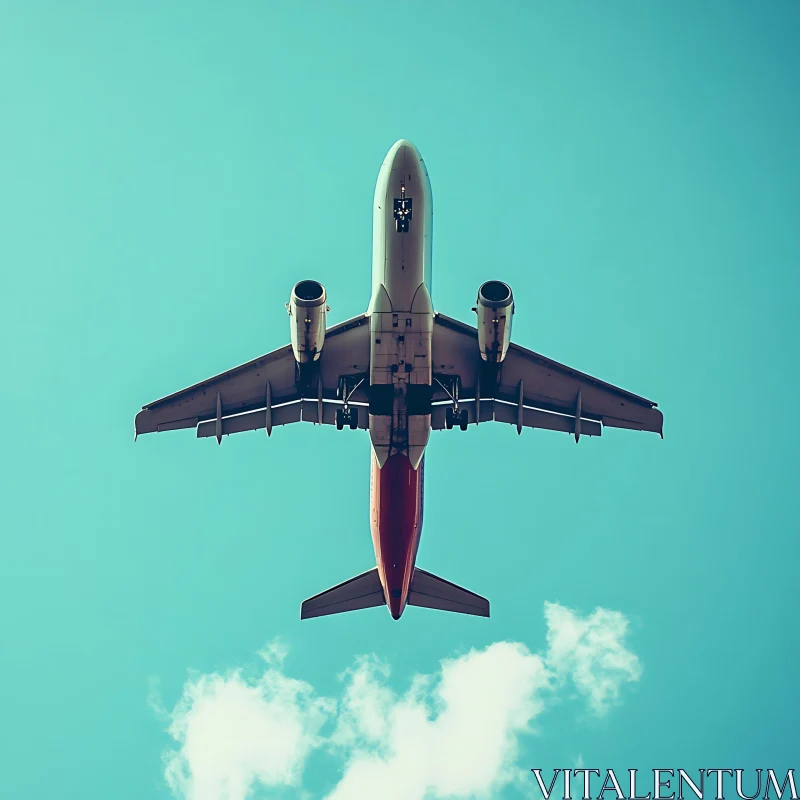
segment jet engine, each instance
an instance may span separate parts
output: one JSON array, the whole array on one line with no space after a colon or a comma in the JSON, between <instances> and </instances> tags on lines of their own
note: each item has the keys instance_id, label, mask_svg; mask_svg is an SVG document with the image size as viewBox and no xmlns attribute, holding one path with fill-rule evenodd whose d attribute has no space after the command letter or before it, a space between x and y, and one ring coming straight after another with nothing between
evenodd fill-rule
<instances>
[{"instance_id":1,"label":"jet engine","mask_svg":"<svg viewBox=\"0 0 800 800\"><path fill-rule=\"evenodd\" d=\"M481 358L486 362L498 364L504 360L510 343L512 320L514 305L512 290L508 285L500 281L487 281L478 289L477 305L473 310L477 315L478 340Z\"/></svg>"},{"instance_id":2,"label":"jet engine","mask_svg":"<svg viewBox=\"0 0 800 800\"><path fill-rule=\"evenodd\" d=\"M299 281L293 288L289 302L286 306L291 319L291 342L296 361L300 364L316 361L321 354L326 330L326 313L330 310L326 304L326 291L320 283L312 280Z\"/></svg>"}]
</instances>

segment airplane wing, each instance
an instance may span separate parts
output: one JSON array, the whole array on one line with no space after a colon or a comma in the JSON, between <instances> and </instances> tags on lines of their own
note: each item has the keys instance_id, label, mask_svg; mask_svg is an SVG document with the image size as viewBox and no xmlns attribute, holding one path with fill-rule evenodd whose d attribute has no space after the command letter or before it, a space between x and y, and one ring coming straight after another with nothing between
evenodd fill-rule
<instances>
[{"instance_id":1,"label":"airplane wing","mask_svg":"<svg viewBox=\"0 0 800 800\"><path fill-rule=\"evenodd\" d=\"M144 406L135 419L135 435L196 427L198 437L223 435L287 424L301 420L333 425L337 404L325 402L336 399L340 376L359 376L367 372L369 364L369 317L362 315L327 329L319 364L316 386L303 390L299 382L292 346L288 345L235 368ZM351 397L351 405L366 405L367 399L365 389L358 389ZM358 427L366 428L368 424L367 413L359 414Z\"/></svg>"},{"instance_id":2,"label":"airplane wing","mask_svg":"<svg viewBox=\"0 0 800 800\"><path fill-rule=\"evenodd\" d=\"M519 432L522 427L544 428L579 435L600 436L604 426L656 432L663 436L663 417L655 403L556 362L512 343L496 374L492 374L480 357L476 328L438 313L434 317L432 354L434 374L442 383L435 381L432 428L444 429L447 408L453 406L452 399L441 385L457 376L460 380L460 403L467 412L469 422L498 421L516 425Z\"/></svg>"}]
</instances>

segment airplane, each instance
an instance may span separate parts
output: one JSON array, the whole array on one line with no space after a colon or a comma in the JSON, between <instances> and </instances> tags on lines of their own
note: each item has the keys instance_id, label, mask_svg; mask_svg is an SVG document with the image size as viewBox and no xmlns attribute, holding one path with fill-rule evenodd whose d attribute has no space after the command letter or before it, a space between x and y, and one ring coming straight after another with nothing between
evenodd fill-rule
<instances>
[{"instance_id":1,"label":"airplane","mask_svg":"<svg viewBox=\"0 0 800 800\"><path fill-rule=\"evenodd\" d=\"M293 286L287 307L290 323L290 344L143 407L135 419L135 435L196 427L196 437L216 437L262 429L270 436L273 428L302 421L368 432L371 442L370 520L376 567L301 603L301 620L384 605L396 621L410 605L488 618L489 600L415 566L423 518L424 455L431 431L458 430L493 421L515 426L518 434L525 428L547 429L575 436L600 436L604 426L663 433L663 416L656 403L558 363L510 341L515 304L511 288L500 280L489 280L478 288L474 327L435 311L431 297L433 196L428 171L417 147L403 138L392 145L380 169L374 196L373 219L372 294L366 313L327 328L327 290L316 280L301 280Z\"/></svg>"}]
</instances>

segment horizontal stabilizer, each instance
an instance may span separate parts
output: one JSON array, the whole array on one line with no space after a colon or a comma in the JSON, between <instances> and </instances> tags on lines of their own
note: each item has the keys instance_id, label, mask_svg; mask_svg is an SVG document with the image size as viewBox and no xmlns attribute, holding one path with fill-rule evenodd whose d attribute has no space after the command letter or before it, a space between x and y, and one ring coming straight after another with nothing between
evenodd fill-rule
<instances>
[{"instance_id":1,"label":"horizontal stabilizer","mask_svg":"<svg viewBox=\"0 0 800 800\"><path fill-rule=\"evenodd\" d=\"M479 616L489 617L489 600L423 570L416 568L411 583L407 603L410 605Z\"/></svg>"},{"instance_id":2,"label":"horizontal stabilizer","mask_svg":"<svg viewBox=\"0 0 800 800\"><path fill-rule=\"evenodd\" d=\"M301 607L301 619L316 617L385 605L385 598L377 568L372 569L304 601Z\"/></svg>"}]
</instances>

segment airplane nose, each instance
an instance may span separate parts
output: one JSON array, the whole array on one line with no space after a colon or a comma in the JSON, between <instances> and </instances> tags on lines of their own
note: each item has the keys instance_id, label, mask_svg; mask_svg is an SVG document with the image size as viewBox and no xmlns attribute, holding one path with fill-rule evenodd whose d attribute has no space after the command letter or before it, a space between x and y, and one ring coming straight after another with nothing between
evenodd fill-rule
<instances>
[{"instance_id":1,"label":"airplane nose","mask_svg":"<svg viewBox=\"0 0 800 800\"><path fill-rule=\"evenodd\" d=\"M421 156L418 150L414 144L408 140L404 139L399 139L392 147L387 155L386 161L390 162L393 168L399 168L403 169L417 163L421 160Z\"/></svg>"}]
</instances>

